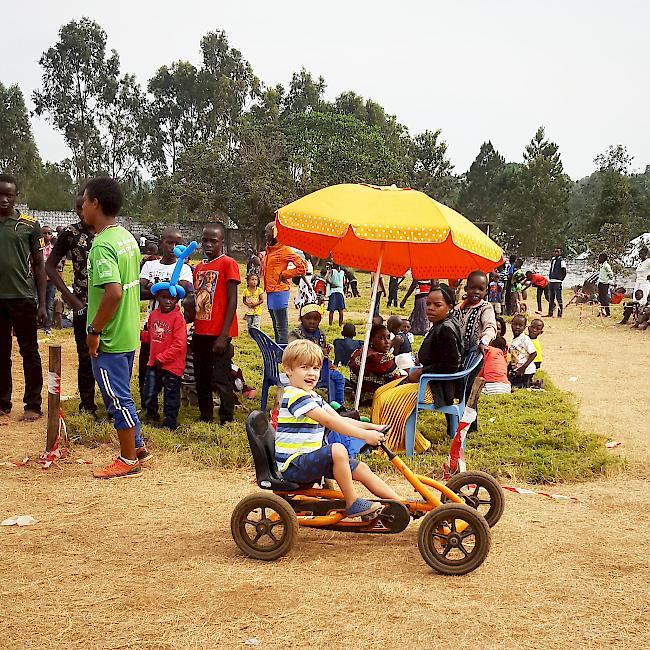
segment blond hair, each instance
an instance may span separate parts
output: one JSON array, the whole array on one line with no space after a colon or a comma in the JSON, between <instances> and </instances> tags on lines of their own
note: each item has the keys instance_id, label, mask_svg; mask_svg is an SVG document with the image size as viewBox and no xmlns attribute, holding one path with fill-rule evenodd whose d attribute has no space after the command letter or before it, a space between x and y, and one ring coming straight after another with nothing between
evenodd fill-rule
<instances>
[{"instance_id":1,"label":"blond hair","mask_svg":"<svg viewBox=\"0 0 650 650\"><path fill-rule=\"evenodd\" d=\"M324 357L322 349L318 345L311 341L306 339L299 339L288 344L284 351L282 358L282 363L285 368L292 369L301 364L322 366Z\"/></svg>"}]
</instances>

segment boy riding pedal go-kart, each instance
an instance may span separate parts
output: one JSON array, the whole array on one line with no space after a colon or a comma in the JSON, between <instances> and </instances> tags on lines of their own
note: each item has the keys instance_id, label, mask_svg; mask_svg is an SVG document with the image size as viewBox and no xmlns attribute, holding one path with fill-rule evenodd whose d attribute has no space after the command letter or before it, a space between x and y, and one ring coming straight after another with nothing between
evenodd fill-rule
<instances>
[{"instance_id":1,"label":"boy riding pedal go-kart","mask_svg":"<svg viewBox=\"0 0 650 650\"><path fill-rule=\"evenodd\" d=\"M286 554L293 545L299 526L358 533L399 533L407 527L411 519L424 518L418 532L418 546L423 559L438 572L451 575L461 575L473 570L482 564L490 548L490 527L500 519L504 503L502 489L492 477L481 472L465 472L454 476L448 485L414 473L384 445L385 427L340 416L313 391L318 381L323 358L321 349L309 340L299 340L288 345L283 356L283 364L290 383L283 395L276 434L261 411L254 412L247 418L247 432L254 459L258 486L270 492L252 494L240 501L231 516L231 532L238 547L248 556L263 560L274 560ZM323 445L325 428L362 440L370 447L381 447L393 465L420 495L418 499L402 499L364 463L351 458L342 444ZM360 482L379 499L358 499L353 480ZM341 491L315 487L324 477L336 479Z\"/></svg>"}]
</instances>

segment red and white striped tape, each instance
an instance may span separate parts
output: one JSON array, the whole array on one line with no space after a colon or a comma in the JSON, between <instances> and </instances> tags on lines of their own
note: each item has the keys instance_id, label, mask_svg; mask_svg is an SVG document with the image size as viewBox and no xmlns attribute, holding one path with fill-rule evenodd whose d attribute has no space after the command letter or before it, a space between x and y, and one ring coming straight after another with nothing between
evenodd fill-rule
<instances>
[{"instance_id":1,"label":"red and white striped tape","mask_svg":"<svg viewBox=\"0 0 650 650\"><path fill-rule=\"evenodd\" d=\"M606 448L611 449L623 446L623 442L621 441L615 441L614 440L606 442Z\"/></svg>"},{"instance_id":2,"label":"red and white striped tape","mask_svg":"<svg viewBox=\"0 0 650 650\"><path fill-rule=\"evenodd\" d=\"M541 491L537 491L513 486L501 485L502 489L515 493L525 495L539 495L554 500L559 500L580 501L577 497L568 496L556 494L549 493Z\"/></svg>"},{"instance_id":3,"label":"red and white striped tape","mask_svg":"<svg viewBox=\"0 0 650 650\"><path fill-rule=\"evenodd\" d=\"M59 415L59 424L57 437L53 447L50 451L44 451L39 458L38 462L43 469L47 469L52 465L55 460L62 459L66 457L68 453L68 434L63 412L60 408ZM52 376L54 373L50 373Z\"/></svg>"}]
</instances>

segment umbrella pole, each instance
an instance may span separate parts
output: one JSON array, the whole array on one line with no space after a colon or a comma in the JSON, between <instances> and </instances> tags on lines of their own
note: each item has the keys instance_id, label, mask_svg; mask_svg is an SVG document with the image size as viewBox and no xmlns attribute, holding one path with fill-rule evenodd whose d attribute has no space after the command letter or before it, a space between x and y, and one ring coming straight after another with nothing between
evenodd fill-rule
<instances>
[{"instance_id":1,"label":"umbrella pole","mask_svg":"<svg viewBox=\"0 0 650 650\"><path fill-rule=\"evenodd\" d=\"M376 271L373 282L370 308L366 324L366 329L359 372L358 381L355 398L354 408L358 410L360 401L363 381L370 339L370 334L378 290L379 282L381 275L381 269L384 251L384 243L382 243Z\"/></svg>"}]
</instances>

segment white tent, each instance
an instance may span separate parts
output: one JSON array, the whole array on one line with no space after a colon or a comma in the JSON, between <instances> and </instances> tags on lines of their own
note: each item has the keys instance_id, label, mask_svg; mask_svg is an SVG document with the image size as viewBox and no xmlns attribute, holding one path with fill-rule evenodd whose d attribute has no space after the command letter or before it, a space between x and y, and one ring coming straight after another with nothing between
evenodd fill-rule
<instances>
[{"instance_id":1,"label":"white tent","mask_svg":"<svg viewBox=\"0 0 650 650\"><path fill-rule=\"evenodd\" d=\"M621 259L625 266L631 268L635 267L639 261L639 249L643 246L650 248L650 232L647 232L639 236L629 242L627 252Z\"/></svg>"}]
</instances>

